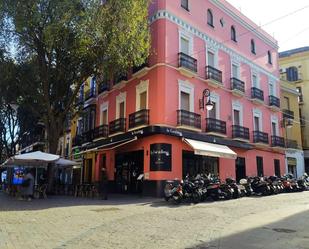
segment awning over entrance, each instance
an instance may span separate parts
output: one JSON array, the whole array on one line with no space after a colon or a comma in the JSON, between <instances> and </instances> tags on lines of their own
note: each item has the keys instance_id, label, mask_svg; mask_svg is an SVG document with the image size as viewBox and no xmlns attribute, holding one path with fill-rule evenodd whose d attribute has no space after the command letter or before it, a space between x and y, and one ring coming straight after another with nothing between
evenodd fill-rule
<instances>
[{"instance_id":1,"label":"awning over entrance","mask_svg":"<svg viewBox=\"0 0 309 249\"><path fill-rule=\"evenodd\" d=\"M208 156L226 158L231 159L235 159L237 158L237 154L228 147L226 146L200 141L189 139L184 139L184 140L188 145L194 149L194 153L198 155Z\"/></svg>"}]
</instances>

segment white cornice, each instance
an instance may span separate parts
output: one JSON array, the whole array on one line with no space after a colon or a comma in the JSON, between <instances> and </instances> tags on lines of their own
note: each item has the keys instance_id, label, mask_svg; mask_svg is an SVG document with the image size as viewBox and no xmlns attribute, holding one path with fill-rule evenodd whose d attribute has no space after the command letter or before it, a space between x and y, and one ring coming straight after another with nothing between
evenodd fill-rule
<instances>
[{"instance_id":1,"label":"white cornice","mask_svg":"<svg viewBox=\"0 0 309 249\"><path fill-rule=\"evenodd\" d=\"M264 35L260 32L258 32L258 29L254 27L250 24L241 18L223 4L218 0L210 0L210 2L219 8L227 14L236 21L252 32L263 41L272 47L276 49L280 48L279 47L278 44L273 41L266 36Z\"/></svg>"},{"instance_id":2,"label":"white cornice","mask_svg":"<svg viewBox=\"0 0 309 249\"><path fill-rule=\"evenodd\" d=\"M297 96L300 96L300 94L295 90L288 88L284 86L280 85L281 92L282 91L287 92L293 94Z\"/></svg>"},{"instance_id":3,"label":"white cornice","mask_svg":"<svg viewBox=\"0 0 309 249\"><path fill-rule=\"evenodd\" d=\"M187 31L202 39L213 47L220 49L231 56L231 58L235 58L239 61L248 65L255 71L262 73L266 75L271 79L278 81L280 79L279 78L270 72L266 70L260 66L254 63L250 60L237 52L214 39L212 38L207 34L202 32L196 28L181 19L169 12L165 10L159 10L151 17L150 18L150 23L152 23L159 19L166 19L176 24Z\"/></svg>"}]
</instances>

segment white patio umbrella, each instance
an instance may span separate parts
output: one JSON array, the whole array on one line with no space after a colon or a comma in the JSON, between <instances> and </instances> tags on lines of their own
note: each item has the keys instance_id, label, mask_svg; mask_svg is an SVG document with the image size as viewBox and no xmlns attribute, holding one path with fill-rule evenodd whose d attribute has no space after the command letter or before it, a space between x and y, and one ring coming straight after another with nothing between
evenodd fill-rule
<instances>
[{"instance_id":1,"label":"white patio umbrella","mask_svg":"<svg viewBox=\"0 0 309 249\"><path fill-rule=\"evenodd\" d=\"M79 164L78 162L62 158L59 158L56 162L55 160L55 165L61 167L67 167L74 166Z\"/></svg>"}]
</instances>

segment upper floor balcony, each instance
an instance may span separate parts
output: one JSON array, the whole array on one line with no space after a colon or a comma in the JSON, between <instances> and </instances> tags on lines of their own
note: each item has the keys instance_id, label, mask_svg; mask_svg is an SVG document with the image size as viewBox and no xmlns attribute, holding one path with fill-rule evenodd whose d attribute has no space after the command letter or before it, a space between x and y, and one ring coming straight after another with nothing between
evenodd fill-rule
<instances>
[{"instance_id":1,"label":"upper floor balcony","mask_svg":"<svg viewBox=\"0 0 309 249\"><path fill-rule=\"evenodd\" d=\"M201 115L191 112L184 110L177 110L177 126L182 127L180 128L185 128L201 130Z\"/></svg>"},{"instance_id":2,"label":"upper floor balcony","mask_svg":"<svg viewBox=\"0 0 309 249\"><path fill-rule=\"evenodd\" d=\"M118 133L122 133L126 131L126 118L120 118L110 122L109 125L109 135L113 135Z\"/></svg>"},{"instance_id":3,"label":"upper floor balcony","mask_svg":"<svg viewBox=\"0 0 309 249\"><path fill-rule=\"evenodd\" d=\"M255 103L259 104L263 104L264 102L264 94L262 90L255 87L252 87L251 90L251 100Z\"/></svg>"},{"instance_id":4,"label":"upper floor balcony","mask_svg":"<svg viewBox=\"0 0 309 249\"><path fill-rule=\"evenodd\" d=\"M296 149L298 149L298 145L297 140L286 139L286 143L285 143L287 148Z\"/></svg>"},{"instance_id":5,"label":"upper floor balcony","mask_svg":"<svg viewBox=\"0 0 309 249\"><path fill-rule=\"evenodd\" d=\"M274 147L279 147L284 148L285 146L285 142L283 137L275 136L271 136L271 146Z\"/></svg>"},{"instance_id":6,"label":"upper floor balcony","mask_svg":"<svg viewBox=\"0 0 309 249\"><path fill-rule=\"evenodd\" d=\"M206 118L206 133L208 133L212 135L225 136L226 136L226 122L224 121L212 118Z\"/></svg>"},{"instance_id":7,"label":"upper floor balcony","mask_svg":"<svg viewBox=\"0 0 309 249\"><path fill-rule=\"evenodd\" d=\"M269 138L267 133L259 131L253 131L253 142L257 144L269 144Z\"/></svg>"},{"instance_id":8,"label":"upper floor balcony","mask_svg":"<svg viewBox=\"0 0 309 249\"><path fill-rule=\"evenodd\" d=\"M214 87L219 87L223 85L222 82L222 72L219 70L211 66L206 66L205 70L206 78L207 82L208 80L208 84Z\"/></svg>"},{"instance_id":9,"label":"upper floor balcony","mask_svg":"<svg viewBox=\"0 0 309 249\"><path fill-rule=\"evenodd\" d=\"M179 71L183 74L187 76L192 77L196 75L197 71L197 60L194 58L182 52L178 53L178 63Z\"/></svg>"},{"instance_id":10,"label":"upper floor balcony","mask_svg":"<svg viewBox=\"0 0 309 249\"><path fill-rule=\"evenodd\" d=\"M74 137L73 136L72 143L72 147L81 146L83 142L83 136L78 134Z\"/></svg>"},{"instance_id":11,"label":"upper floor balcony","mask_svg":"<svg viewBox=\"0 0 309 249\"><path fill-rule=\"evenodd\" d=\"M236 125L232 125L232 138L237 140L246 141L246 142L250 140L249 130L250 129L242 126Z\"/></svg>"},{"instance_id":12,"label":"upper floor balcony","mask_svg":"<svg viewBox=\"0 0 309 249\"><path fill-rule=\"evenodd\" d=\"M92 128L91 130L84 132L82 136L82 142L83 144L92 142L94 138L94 131Z\"/></svg>"},{"instance_id":13,"label":"upper floor balcony","mask_svg":"<svg viewBox=\"0 0 309 249\"><path fill-rule=\"evenodd\" d=\"M244 96L245 94L245 83L242 81L234 77L230 79L231 87L231 88L233 95L238 96Z\"/></svg>"},{"instance_id":14,"label":"upper floor balcony","mask_svg":"<svg viewBox=\"0 0 309 249\"><path fill-rule=\"evenodd\" d=\"M101 125L95 128L94 131L94 139L107 138L109 134L109 128L107 124L102 124L104 125Z\"/></svg>"},{"instance_id":15,"label":"upper floor balcony","mask_svg":"<svg viewBox=\"0 0 309 249\"><path fill-rule=\"evenodd\" d=\"M129 129L133 129L138 127L145 126L149 125L149 111L148 109L144 109L133 113L129 115Z\"/></svg>"},{"instance_id":16,"label":"upper floor balcony","mask_svg":"<svg viewBox=\"0 0 309 249\"><path fill-rule=\"evenodd\" d=\"M272 95L270 95L269 98L269 107L274 110L280 110L280 99Z\"/></svg>"},{"instance_id":17,"label":"upper floor balcony","mask_svg":"<svg viewBox=\"0 0 309 249\"><path fill-rule=\"evenodd\" d=\"M290 110L286 109L285 109L281 112L283 112L283 118L290 119L294 119L294 112Z\"/></svg>"},{"instance_id":18,"label":"upper floor balcony","mask_svg":"<svg viewBox=\"0 0 309 249\"><path fill-rule=\"evenodd\" d=\"M85 92L85 101L86 101L88 100L96 97L96 91L94 87L91 87L90 89Z\"/></svg>"}]
</instances>

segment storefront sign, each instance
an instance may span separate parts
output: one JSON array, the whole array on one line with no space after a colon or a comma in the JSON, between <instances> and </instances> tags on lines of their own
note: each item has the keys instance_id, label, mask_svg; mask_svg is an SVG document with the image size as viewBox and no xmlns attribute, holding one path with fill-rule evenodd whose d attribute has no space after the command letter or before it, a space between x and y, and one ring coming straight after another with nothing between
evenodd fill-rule
<instances>
[{"instance_id":1,"label":"storefront sign","mask_svg":"<svg viewBox=\"0 0 309 249\"><path fill-rule=\"evenodd\" d=\"M159 143L161 144L151 144L150 147L150 170L153 171L171 171L171 158L172 148L171 144Z\"/></svg>"},{"instance_id":2,"label":"storefront sign","mask_svg":"<svg viewBox=\"0 0 309 249\"><path fill-rule=\"evenodd\" d=\"M73 159L78 160L76 159L81 159L81 154L79 148L75 148L75 150L74 148L72 152L73 156Z\"/></svg>"}]
</instances>

